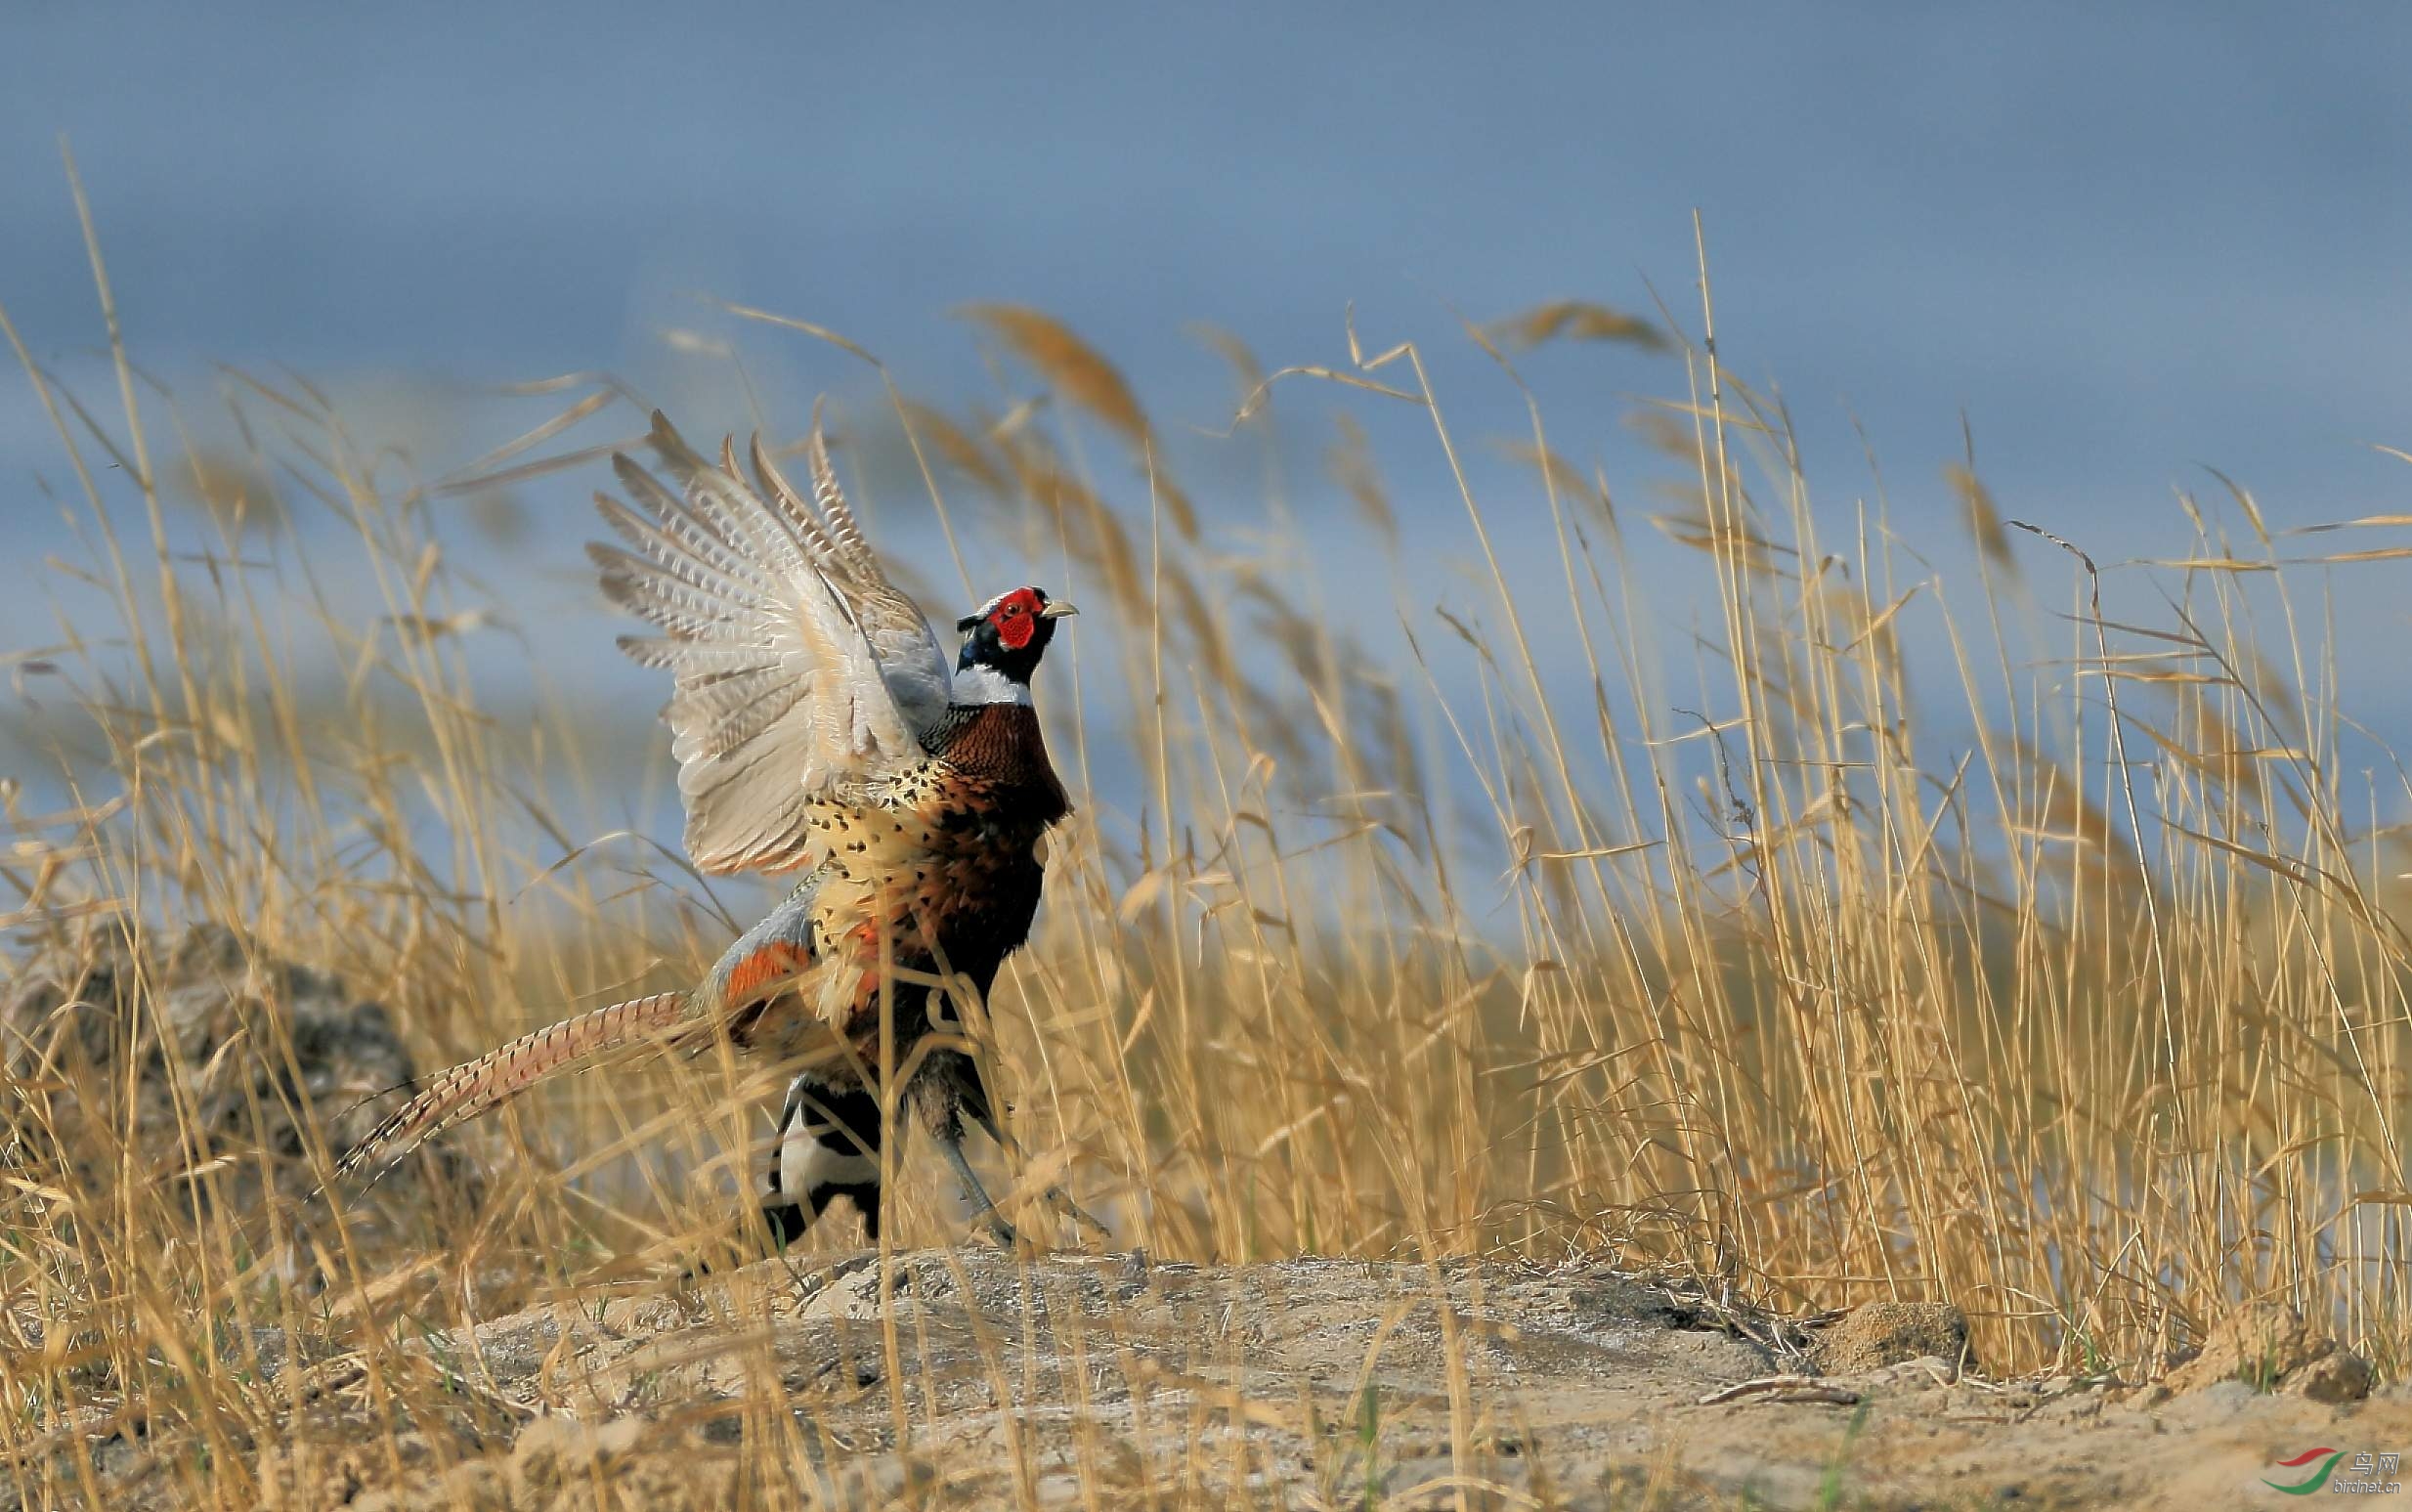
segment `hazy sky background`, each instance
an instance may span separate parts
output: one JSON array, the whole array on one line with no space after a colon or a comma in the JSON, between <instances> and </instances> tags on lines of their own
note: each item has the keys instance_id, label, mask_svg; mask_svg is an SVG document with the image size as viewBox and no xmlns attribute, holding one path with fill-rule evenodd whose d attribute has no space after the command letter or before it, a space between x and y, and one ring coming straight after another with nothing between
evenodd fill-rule
<instances>
[{"instance_id":1,"label":"hazy sky background","mask_svg":"<svg viewBox=\"0 0 2412 1512\"><path fill-rule=\"evenodd\" d=\"M1522 430L1517 395L1454 336L1452 307L1484 320L1562 295L1649 310L1652 286L1695 321L1692 210L1705 216L1727 360L1785 390L1825 505L1844 510L1871 486L1848 416L1867 425L1905 533L1949 549L1960 534L1938 468L1960 454L1962 411L2003 509L2084 537L2111 557L2186 545L2171 487L2212 488L2201 462L2238 477L2281 525L2412 507L2412 469L2370 449L2412 441L2412 11L2398 6L1902 6L1180 8L778 6L120 6L29 2L0 22L0 297L38 356L89 375L100 329L55 140L72 136L137 357L181 382L219 362L288 367L355 392L388 383L459 392L570 369L612 367L675 389L660 327L699 323L696 287L830 324L876 348L916 391L952 401L989 391L958 301L1020 300L1057 313L1123 366L1161 422L1212 426L1229 417L1230 376L1183 327L1201 319L1232 329L1271 363L1341 361L1344 306L1376 346L1408 336L1444 348L1443 399L1469 439ZM1602 464L1626 497L1668 469L1617 423L1634 393L1680 394L1681 366L1623 349L1552 347L1528 363L1563 451ZM13 363L0 371L0 523L14 546L49 548L57 510L30 483L60 454ZM1391 417L1383 464L1433 561L1466 549L1462 515L1436 457ZM582 479L533 498L545 527L526 548L562 604L578 606ZM2400 636L2405 562L2339 574L2350 631ZM1188 438L1183 464L1209 513L1255 519L1254 469ZM441 472L538 417L471 404L423 464ZM771 342L783 403L862 379L835 353ZM2391 658L2347 665L2348 689L2401 713ZM13 643L41 630L12 581L0 630ZM1298 439L1309 503L1324 431ZM1509 526L1511 555L1547 552L1539 532ZM604 673L600 613L576 627ZM1534 519L1530 490L1493 501Z\"/></svg>"}]
</instances>

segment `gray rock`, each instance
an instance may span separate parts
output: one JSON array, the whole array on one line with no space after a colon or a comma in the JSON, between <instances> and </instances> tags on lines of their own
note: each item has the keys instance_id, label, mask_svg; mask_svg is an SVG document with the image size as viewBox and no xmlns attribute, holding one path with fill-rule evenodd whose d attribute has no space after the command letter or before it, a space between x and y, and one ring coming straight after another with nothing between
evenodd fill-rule
<instances>
[{"instance_id":1,"label":"gray rock","mask_svg":"<svg viewBox=\"0 0 2412 1512\"><path fill-rule=\"evenodd\" d=\"M256 1210L269 1190L287 1200L306 1196L317 1185L305 1151L305 1130L315 1125L327 1148L337 1151L372 1127L384 1108L371 1099L409 1082L415 1069L383 1006L355 997L331 974L261 954L223 926L203 925L139 962L118 934L80 958L55 951L20 966L0 1009L0 1066L47 1102L44 1118L20 1125L57 1131L56 1148L11 1148L0 1159L85 1169L115 1156L129 1102L138 1167L164 1176L191 1171L202 1206ZM385 1186L407 1189L414 1173L407 1168Z\"/></svg>"}]
</instances>

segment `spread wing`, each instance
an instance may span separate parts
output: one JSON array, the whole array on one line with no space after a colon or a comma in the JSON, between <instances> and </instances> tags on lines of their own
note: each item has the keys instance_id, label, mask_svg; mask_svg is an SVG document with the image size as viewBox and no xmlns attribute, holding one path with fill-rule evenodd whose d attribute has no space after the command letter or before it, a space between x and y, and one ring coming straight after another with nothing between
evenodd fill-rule
<instances>
[{"instance_id":1,"label":"spread wing","mask_svg":"<svg viewBox=\"0 0 2412 1512\"><path fill-rule=\"evenodd\" d=\"M812 800L840 785L874 778L923 756L920 736L943 717L952 687L947 663L922 611L887 581L840 491L817 421L809 447L813 494L809 500L787 482L755 437L751 446L752 482L739 469L732 442L715 464L694 451L658 410L650 440L676 492L626 456L615 454L614 468L635 506L599 493L597 507L627 547L589 545L606 593L617 605L660 627L660 635L623 637L618 644L637 662L672 671L675 687L667 712L687 813L686 849L704 871L785 870L809 860L806 811Z\"/></svg>"}]
</instances>

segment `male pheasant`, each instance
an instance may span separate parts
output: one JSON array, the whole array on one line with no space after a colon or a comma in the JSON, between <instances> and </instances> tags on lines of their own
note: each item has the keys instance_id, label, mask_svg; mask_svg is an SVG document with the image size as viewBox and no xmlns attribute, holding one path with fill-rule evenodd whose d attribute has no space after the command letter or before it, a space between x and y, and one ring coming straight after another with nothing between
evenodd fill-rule
<instances>
[{"instance_id":1,"label":"male pheasant","mask_svg":"<svg viewBox=\"0 0 2412 1512\"><path fill-rule=\"evenodd\" d=\"M790 486L754 438L748 480L727 441L716 463L697 454L658 411L650 440L677 493L624 454L612 461L635 507L599 493L595 502L625 546L589 545L608 597L662 631L618 642L636 662L673 674L668 722L686 809L685 847L703 872L799 873L787 898L730 947L698 988L617 1004L554 1024L440 1074L338 1162L343 1173L403 1152L547 1078L639 1047L696 1051L725 1036L738 1050L797 1071L783 1102L763 1217L781 1244L799 1236L835 1196L850 1197L876 1239L880 1220L881 1067L908 1076L902 1101L949 1160L974 1208L1005 1241L1012 1237L960 1148L965 1116L999 1138L990 1097L954 1008L984 999L1005 958L1024 942L1041 896L1044 834L1069 811L1031 703L1030 680L1069 605L1028 585L999 595L957 624L965 638L952 673L924 614L887 580L840 492L817 423L808 448L813 497Z\"/></svg>"}]
</instances>

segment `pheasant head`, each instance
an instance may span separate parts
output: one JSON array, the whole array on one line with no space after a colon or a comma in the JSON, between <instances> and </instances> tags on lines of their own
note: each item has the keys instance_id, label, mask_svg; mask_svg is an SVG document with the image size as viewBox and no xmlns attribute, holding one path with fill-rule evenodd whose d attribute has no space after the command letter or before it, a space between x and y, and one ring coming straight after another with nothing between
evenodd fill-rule
<instances>
[{"instance_id":1,"label":"pheasant head","mask_svg":"<svg viewBox=\"0 0 2412 1512\"><path fill-rule=\"evenodd\" d=\"M1054 601L1039 587L1025 586L1003 593L957 623L965 638L959 657L954 695L956 703L1029 702L1029 682L1060 620L1078 612L1069 602Z\"/></svg>"}]
</instances>

